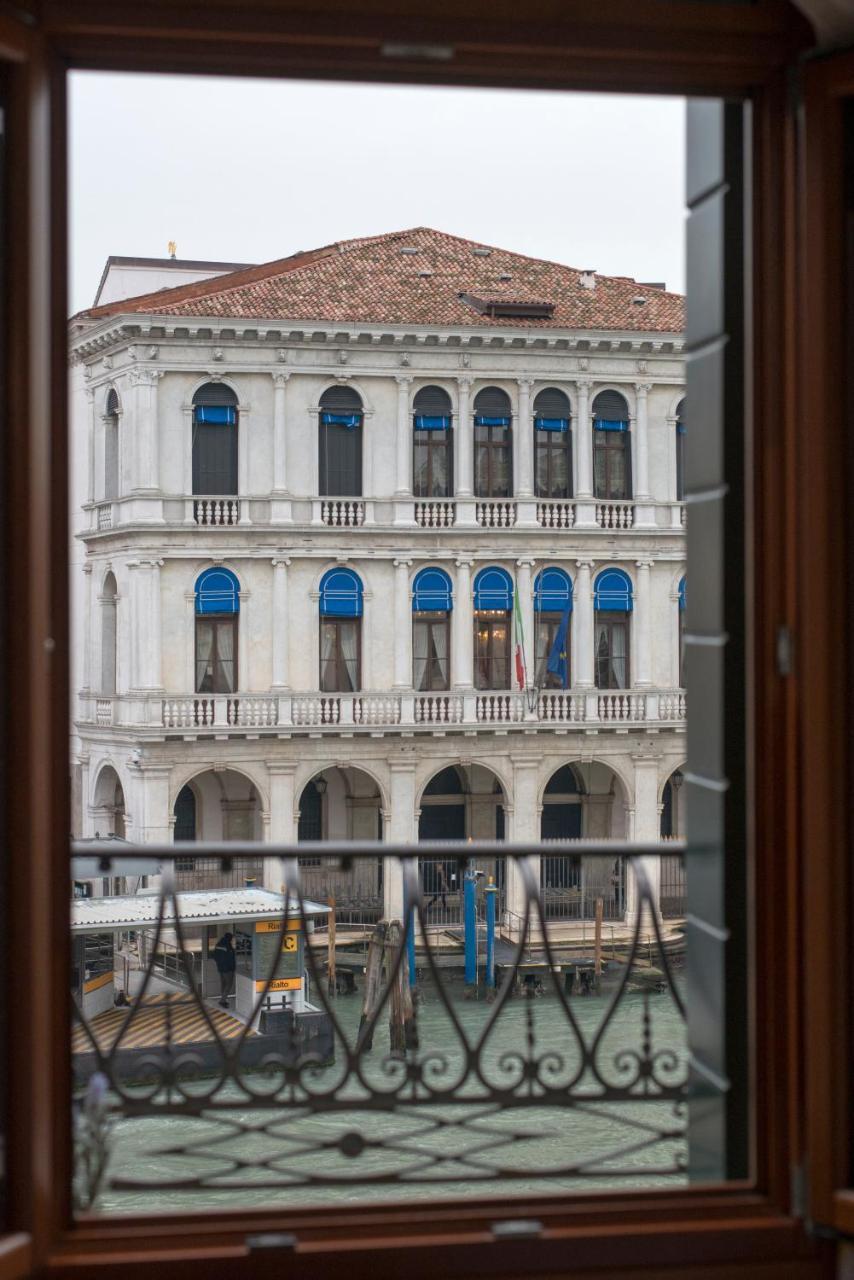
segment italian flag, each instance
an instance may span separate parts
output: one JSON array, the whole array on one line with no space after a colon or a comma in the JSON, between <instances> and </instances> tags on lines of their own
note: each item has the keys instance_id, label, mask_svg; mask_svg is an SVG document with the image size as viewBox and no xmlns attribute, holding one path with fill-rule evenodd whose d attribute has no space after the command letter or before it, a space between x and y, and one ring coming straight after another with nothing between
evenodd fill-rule
<instances>
[{"instance_id":1,"label":"italian flag","mask_svg":"<svg viewBox=\"0 0 854 1280\"><path fill-rule=\"evenodd\" d=\"M518 588L514 589L514 619L515 641L515 672L519 689L524 690L526 686L526 667L524 649L524 636Z\"/></svg>"}]
</instances>

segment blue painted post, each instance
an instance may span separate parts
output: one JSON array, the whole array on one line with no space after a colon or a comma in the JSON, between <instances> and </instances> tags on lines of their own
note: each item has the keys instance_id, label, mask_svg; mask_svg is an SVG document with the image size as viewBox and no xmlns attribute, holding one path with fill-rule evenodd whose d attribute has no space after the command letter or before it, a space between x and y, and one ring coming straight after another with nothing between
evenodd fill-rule
<instances>
[{"instance_id":1,"label":"blue painted post","mask_svg":"<svg viewBox=\"0 0 854 1280\"><path fill-rule=\"evenodd\" d=\"M407 940L407 959L409 974L409 984L411 989L415 989L417 980L416 974L415 938L416 918L414 905L407 904L405 919L409 930Z\"/></svg>"},{"instance_id":2,"label":"blue painted post","mask_svg":"<svg viewBox=\"0 0 854 1280\"><path fill-rule=\"evenodd\" d=\"M476 916L476 876L473 870L466 870L464 885L464 929L465 951L465 970L464 979L466 987L475 987L477 980L477 939Z\"/></svg>"},{"instance_id":3,"label":"blue painted post","mask_svg":"<svg viewBox=\"0 0 854 1280\"><path fill-rule=\"evenodd\" d=\"M487 1000L494 991L496 983L495 978L495 912L497 889L493 882L491 875L485 891L486 901L486 955L485 982L487 990Z\"/></svg>"}]
</instances>

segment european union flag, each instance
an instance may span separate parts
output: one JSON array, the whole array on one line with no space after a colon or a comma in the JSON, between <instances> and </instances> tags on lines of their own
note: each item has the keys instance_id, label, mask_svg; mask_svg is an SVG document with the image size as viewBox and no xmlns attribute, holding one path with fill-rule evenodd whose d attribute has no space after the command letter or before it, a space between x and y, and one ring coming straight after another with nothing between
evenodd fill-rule
<instances>
[{"instance_id":1,"label":"european union flag","mask_svg":"<svg viewBox=\"0 0 854 1280\"><path fill-rule=\"evenodd\" d=\"M569 668L568 661L568 633L570 610L566 609L563 615L554 640L547 662L547 671L558 677L564 689L568 687Z\"/></svg>"}]
</instances>

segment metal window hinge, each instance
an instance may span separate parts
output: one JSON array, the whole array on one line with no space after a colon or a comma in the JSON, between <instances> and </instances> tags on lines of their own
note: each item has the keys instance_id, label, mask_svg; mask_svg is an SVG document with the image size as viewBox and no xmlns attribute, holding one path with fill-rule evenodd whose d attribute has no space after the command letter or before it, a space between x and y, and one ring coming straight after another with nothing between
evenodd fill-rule
<instances>
[{"instance_id":1,"label":"metal window hinge","mask_svg":"<svg viewBox=\"0 0 854 1280\"><path fill-rule=\"evenodd\" d=\"M271 1232L246 1237L246 1244L249 1254L263 1254L270 1258L282 1253L292 1253L296 1251L298 1243L297 1235L289 1233L281 1233Z\"/></svg>"},{"instance_id":2,"label":"metal window hinge","mask_svg":"<svg viewBox=\"0 0 854 1280\"><path fill-rule=\"evenodd\" d=\"M791 628L786 623L778 626L776 634L776 659L777 671L780 676L787 677L793 673L794 657L794 640Z\"/></svg>"},{"instance_id":3,"label":"metal window hinge","mask_svg":"<svg viewBox=\"0 0 854 1280\"><path fill-rule=\"evenodd\" d=\"M806 1219L808 1208L808 1184L805 1164L799 1164L792 1167L791 1174L790 1196L791 1204L791 1212L794 1217L801 1219Z\"/></svg>"},{"instance_id":4,"label":"metal window hinge","mask_svg":"<svg viewBox=\"0 0 854 1280\"><path fill-rule=\"evenodd\" d=\"M543 1223L537 1220L505 1220L491 1224L490 1230L494 1239L500 1241L526 1239L538 1239L543 1233Z\"/></svg>"}]
</instances>

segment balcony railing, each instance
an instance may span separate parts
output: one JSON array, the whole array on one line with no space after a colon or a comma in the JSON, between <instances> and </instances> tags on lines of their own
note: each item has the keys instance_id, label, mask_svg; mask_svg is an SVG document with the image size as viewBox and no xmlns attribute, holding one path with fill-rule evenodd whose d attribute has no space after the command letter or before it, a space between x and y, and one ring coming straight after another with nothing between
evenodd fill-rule
<instances>
[{"instance_id":1,"label":"balcony railing","mask_svg":"<svg viewBox=\"0 0 854 1280\"><path fill-rule=\"evenodd\" d=\"M194 523L207 527L227 527L237 525L240 520L240 500L236 497L222 497L213 496L195 498L193 504Z\"/></svg>"},{"instance_id":2,"label":"balcony railing","mask_svg":"<svg viewBox=\"0 0 854 1280\"><path fill-rule=\"evenodd\" d=\"M644 690L640 691L542 690L533 698L518 691L381 692L339 693L298 692L286 694L236 693L232 695L132 693L116 697L88 696L82 699L80 721L103 727L135 728L144 733L180 732L184 736L200 734L241 734L285 730L393 732L401 728L426 731L454 726L464 730L483 731L496 727L523 726L536 729L563 726L621 731L664 727L685 730L686 700L684 690Z\"/></svg>"},{"instance_id":3,"label":"balcony railing","mask_svg":"<svg viewBox=\"0 0 854 1280\"><path fill-rule=\"evenodd\" d=\"M476 520L478 525L485 528L510 528L516 524L517 512L516 502L512 500L477 500L476 505Z\"/></svg>"},{"instance_id":4,"label":"balcony railing","mask_svg":"<svg viewBox=\"0 0 854 1280\"><path fill-rule=\"evenodd\" d=\"M143 845L162 871L153 893L70 905L74 944L72 1057L77 1105L75 1199L78 1209L144 1213L192 1192L194 1209L222 1207L223 1188L239 1188L242 1205L271 1203L305 1192L325 1202L370 1200L376 1186L508 1195L521 1182L525 1192L553 1193L556 1179L592 1188L679 1184L685 1180L688 1067L684 986L674 971L685 955L681 935L662 925L647 867L661 846L599 841L578 848L584 867L577 888L597 884L598 919L621 911L622 882L613 871L626 858L626 921L607 928L578 923L572 881L559 857L538 877L528 844L382 846L388 882L403 886L373 930L364 975L328 934L329 904L309 898L314 872L302 879L298 858L307 853L328 868L345 856L371 882L377 873L377 845ZM207 901L173 890L176 861L193 855L203 858L252 858L265 864L262 881L276 888L222 893ZM242 927L236 991L223 998L208 948L234 918L261 923ZM123 861L140 853L102 842L75 845L73 855L104 858L102 876L121 878ZM451 911L452 880L431 870L457 867L467 904L455 928L430 928L437 909ZM100 948L89 976L90 936L114 933L107 969ZM492 892L475 873L484 864L496 867ZM703 1085L711 1098L722 1087L715 1077Z\"/></svg>"},{"instance_id":5,"label":"balcony railing","mask_svg":"<svg viewBox=\"0 0 854 1280\"><path fill-rule=\"evenodd\" d=\"M634 503L629 501L596 502L596 525L602 529L615 530L629 529L633 527L634 521Z\"/></svg>"},{"instance_id":6,"label":"balcony railing","mask_svg":"<svg viewBox=\"0 0 854 1280\"><path fill-rule=\"evenodd\" d=\"M397 529L404 527L436 531L464 528L494 530L503 529L559 531L573 529L588 536L600 531L666 532L685 528L685 505L681 502L647 500L640 504L631 501L607 501L590 498L561 500L536 498L488 499L484 498L404 499L395 496L339 498L289 496L282 499L268 493L249 495L174 495L145 493L89 504L89 535L142 526L149 532L152 524L185 529L191 526L205 531L284 526L311 529Z\"/></svg>"}]
</instances>

